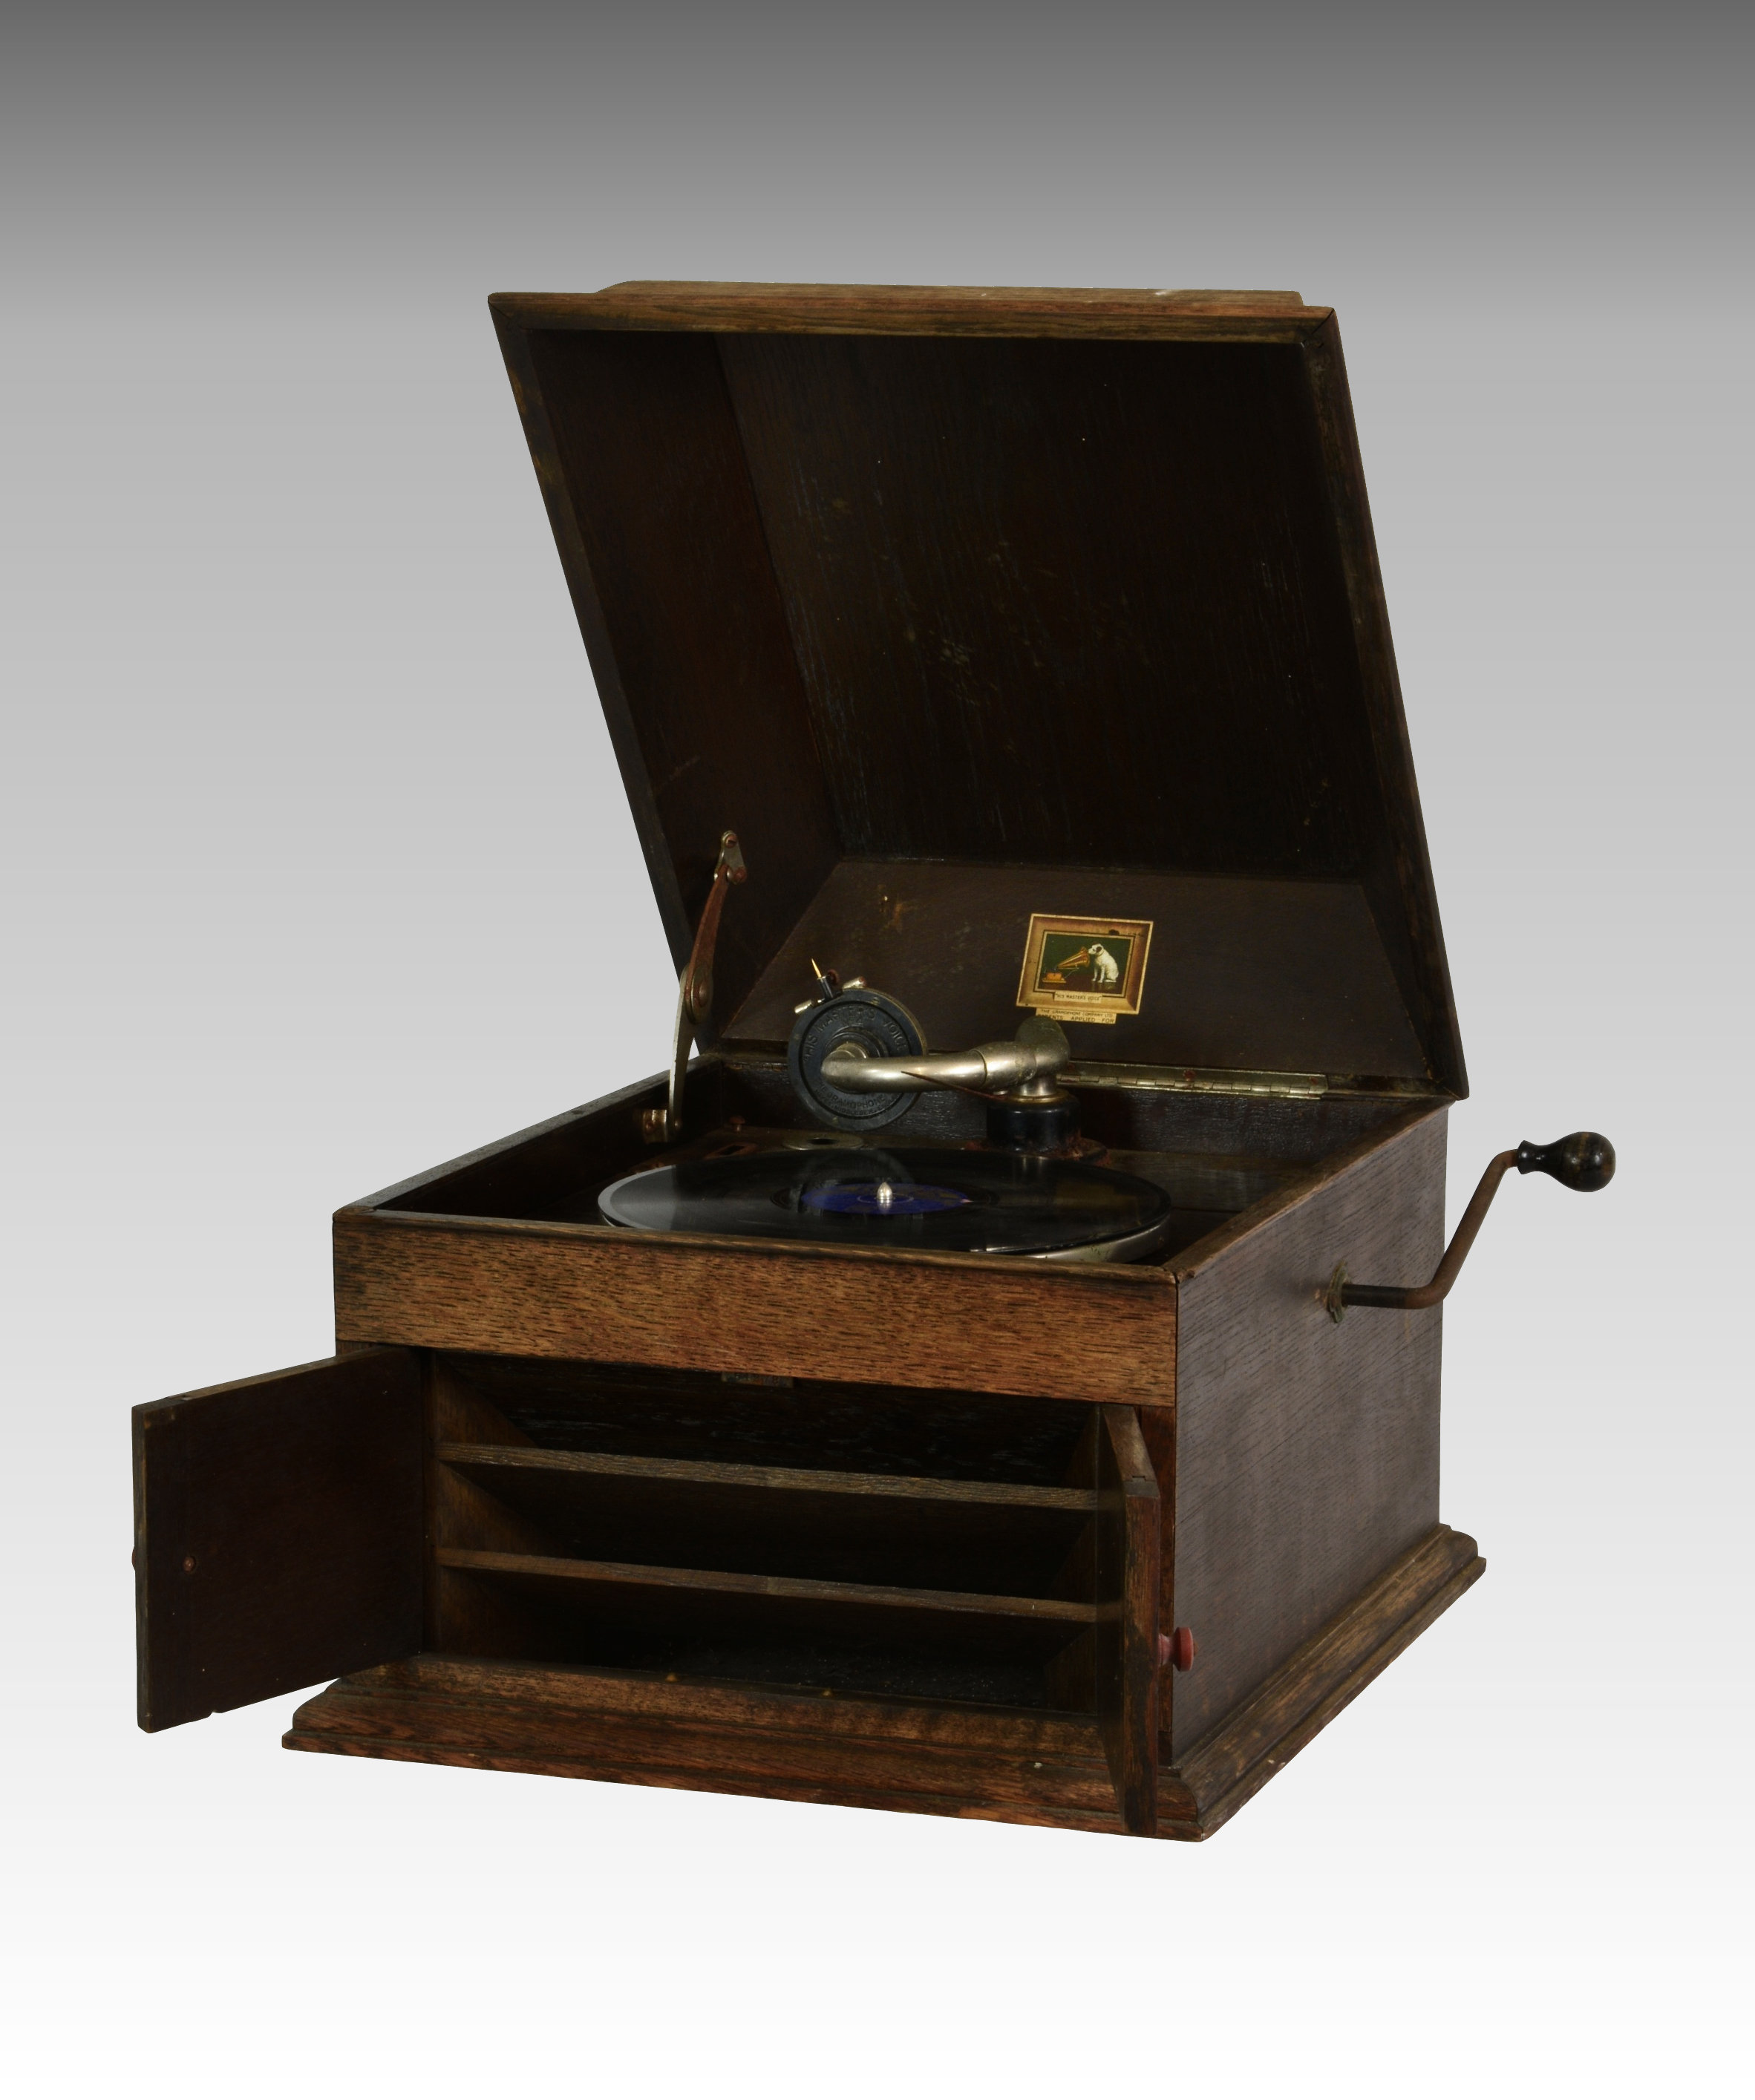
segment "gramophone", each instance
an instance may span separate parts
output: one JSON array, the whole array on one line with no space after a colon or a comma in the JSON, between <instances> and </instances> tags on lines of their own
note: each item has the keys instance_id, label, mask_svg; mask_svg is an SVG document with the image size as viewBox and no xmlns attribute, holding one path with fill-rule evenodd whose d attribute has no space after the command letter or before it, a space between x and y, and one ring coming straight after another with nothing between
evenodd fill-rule
<instances>
[{"instance_id":1,"label":"gramophone","mask_svg":"<svg viewBox=\"0 0 1755 2100\"><path fill-rule=\"evenodd\" d=\"M342 1208L334 1217L336 1356L134 1412L141 1724L153 1730L335 1678L293 1716L289 1747L1188 1838L1215 1829L1481 1574L1475 1542L1439 1519L1440 1307L1509 1171L1600 1189L1614 1154L1590 1132L1498 1154L1444 1248L1445 1120L1467 1085L1335 320L1292 294L642 285L491 303L680 983L672 1068Z\"/></svg>"}]
</instances>

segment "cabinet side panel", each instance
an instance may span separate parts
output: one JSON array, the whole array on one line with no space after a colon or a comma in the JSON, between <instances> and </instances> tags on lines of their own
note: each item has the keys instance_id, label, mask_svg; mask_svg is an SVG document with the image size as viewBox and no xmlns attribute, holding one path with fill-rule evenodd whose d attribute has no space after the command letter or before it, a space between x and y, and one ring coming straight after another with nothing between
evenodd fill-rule
<instances>
[{"instance_id":1,"label":"cabinet side panel","mask_svg":"<svg viewBox=\"0 0 1755 2100\"><path fill-rule=\"evenodd\" d=\"M1356 1279L1424 1282L1443 1250L1445 1114L1437 1110L1314 1185L1309 1193L1180 1279L1174 1618L1196 1633L1197 1666L1174 1681L1171 1749L1178 1756L1202 1738L1292 1652L1438 1521L1440 1308L1412 1314L1356 1308L1337 1326L1322 1304L1326 1281L1341 1260Z\"/></svg>"}]
</instances>

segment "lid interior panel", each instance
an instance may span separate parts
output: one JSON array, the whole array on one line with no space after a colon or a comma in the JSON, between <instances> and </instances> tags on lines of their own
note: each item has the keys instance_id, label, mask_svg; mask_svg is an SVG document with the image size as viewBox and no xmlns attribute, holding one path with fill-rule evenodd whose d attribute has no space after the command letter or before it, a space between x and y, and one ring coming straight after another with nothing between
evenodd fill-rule
<instances>
[{"instance_id":1,"label":"lid interior panel","mask_svg":"<svg viewBox=\"0 0 1755 2100\"><path fill-rule=\"evenodd\" d=\"M1011 1035L1026 1014L1016 1004L1031 913L1142 918L1153 921L1140 1013L1109 1022L1066 1024L1077 1061L1184 1069L1294 1073L1360 1083L1419 1071L1420 1049L1359 884L1188 876L1153 871L858 859L839 864L725 1031L728 1040L784 1043L793 1025L795 1004L812 994L811 961L866 978L911 1008L932 1048L952 1049Z\"/></svg>"},{"instance_id":2,"label":"lid interior panel","mask_svg":"<svg viewBox=\"0 0 1755 2100\"><path fill-rule=\"evenodd\" d=\"M1337 341L1065 338L592 327L585 300L565 328L500 324L673 953L682 961L724 827L738 830L751 871L722 920L715 1017L725 1040L769 1040L796 996L792 950L842 921L874 866L915 919L976 928L999 911L1082 911L1062 890L1103 888L1099 911L1158 920L1147 998L1170 1002L1120 1057L1263 1070L1363 1071L1466 1090ZM990 968L1005 997L981 1035L1012 1015L1022 934L1004 933ZM892 964L838 960L905 997L906 942ZM1006 896L971 911L956 895L985 865ZM1309 995L1322 970L1341 973L1326 995Z\"/></svg>"},{"instance_id":3,"label":"lid interior panel","mask_svg":"<svg viewBox=\"0 0 1755 2100\"><path fill-rule=\"evenodd\" d=\"M681 968L711 883L722 832L736 830L752 872L722 924L717 949L716 1012L734 1011L833 867L840 850L814 731L716 345L708 335L541 333L529 343L539 466L546 448L555 467L544 486L672 955Z\"/></svg>"},{"instance_id":4,"label":"lid interior panel","mask_svg":"<svg viewBox=\"0 0 1755 2100\"><path fill-rule=\"evenodd\" d=\"M1299 349L1292 346L739 335L722 338L721 350L846 854L1021 860L1356 879L1382 823L1368 733L1356 704L1356 655Z\"/></svg>"}]
</instances>

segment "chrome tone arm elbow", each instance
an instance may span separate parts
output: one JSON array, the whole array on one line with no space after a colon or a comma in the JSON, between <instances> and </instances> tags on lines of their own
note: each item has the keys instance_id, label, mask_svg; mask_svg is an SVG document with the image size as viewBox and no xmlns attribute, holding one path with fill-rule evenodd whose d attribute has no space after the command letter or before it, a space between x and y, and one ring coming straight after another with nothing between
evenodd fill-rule
<instances>
[{"instance_id":1,"label":"chrome tone arm elbow","mask_svg":"<svg viewBox=\"0 0 1755 2100\"><path fill-rule=\"evenodd\" d=\"M964 1052L895 1057L871 1057L853 1042L837 1047L822 1063L822 1077L833 1087L853 1093L901 1093L941 1087L988 1094L1014 1092L1052 1081L1069 1061L1070 1048L1064 1032L1052 1021L1027 1021L1015 1039L989 1043Z\"/></svg>"},{"instance_id":2,"label":"chrome tone arm elbow","mask_svg":"<svg viewBox=\"0 0 1755 2100\"><path fill-rule=\"evenodd\" d=\"M994 1042L959 1052L933 1053L917 1021L900 1003L855 978L839 990L832 974L812 964L820 995L800 1005L787 1053L789 1073L798 1099L816 1119L842 1131L866 1134L890 1126L911 1112L917 1095L941 1088L973 1096L986 1102L988 1144L1025 1154L1069 1154L1078 1145L1078 1103L1058 1082L1070 1058L1069 1044L1057 1023L1038 1016L1025 1021L1013 1040Z\"/></svg>"}]
</instances>

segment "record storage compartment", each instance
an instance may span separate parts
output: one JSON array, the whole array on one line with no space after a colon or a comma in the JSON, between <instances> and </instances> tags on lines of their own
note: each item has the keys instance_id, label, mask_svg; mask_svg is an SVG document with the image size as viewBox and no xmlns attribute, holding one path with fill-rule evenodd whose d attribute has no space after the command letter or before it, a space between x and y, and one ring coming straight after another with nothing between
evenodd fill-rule
<instances>
[{"instance_id":1,"label":"record storage compartment","mask_svg":"<svg viewBox=\"0 0 1755 2100\"><path fill-rule=\"evenodd\" d=\"M296 1715L287 1745L615 1776L615 1751L638 1733L642 1777L661 1780L649 1736L684 1762L677 1783L908 1805L963 1811L957 1767L978 1757L987 1801L1007 1760L1016 1767L1019 1811L1040 1796L1046 1818L1114 1827L1125 1795L1135 1824L1155 1820L1157 1607L1162 1511L1135 1411L1060 1401L422 1352L426 1449L424 1632L419 1654L344 1679ZM776 1776L751 1743L765 1732L797 1769ZM715 1722L736 1726L735 1768L715 1760Z\"/></svg>"},{"instance_id":2,"label":"record storage compartment","mask_svg":"<svg viewBox=\"0 0 1755 2100\"><path fill-rule=\"evenodd\" d=\"M753 1387L699 1375L440 1357L432 1369L432 1565L428 1647L439 1652L653 1670L671 1674L1022 1706L1094 1710L1097 1418L1077 1404L950 1395L899 1396L817 1385Z\"/></svg>"}]
</instances>

